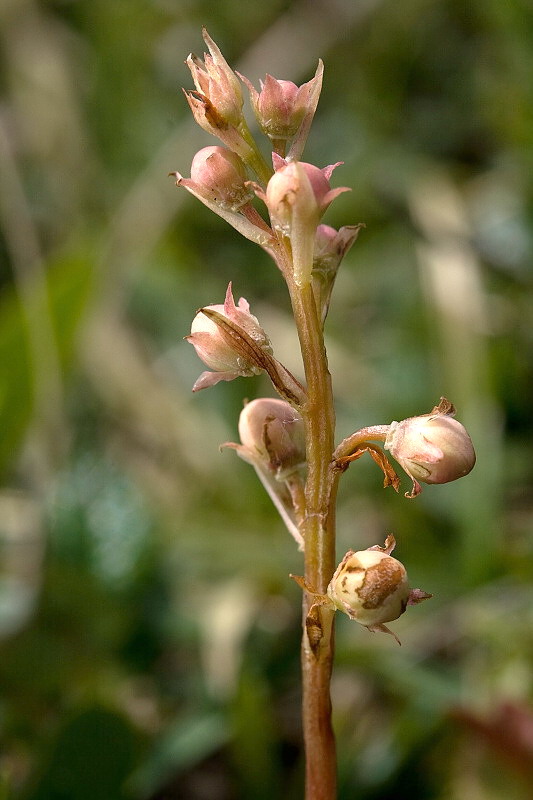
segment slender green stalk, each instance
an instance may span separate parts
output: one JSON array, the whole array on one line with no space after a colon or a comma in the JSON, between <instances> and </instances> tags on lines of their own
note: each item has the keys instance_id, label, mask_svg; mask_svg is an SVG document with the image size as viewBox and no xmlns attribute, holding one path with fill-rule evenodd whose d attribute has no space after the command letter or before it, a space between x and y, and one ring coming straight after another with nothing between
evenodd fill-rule
<instances>
[{"instance_id":1,"label":"slender green stalk","mask_svg":"<svg viewBox=\"0 0 533 800\"><path fill-rule=\"evenodd\" d=\"M266 162L261 153L244 120L239 127L239 132L246 143L251 148L246 158L243 153L242 155L244 160L247 164L256 174L260 182L266 185L273 173L273 167Z\"/></svg>"}]
</instances>

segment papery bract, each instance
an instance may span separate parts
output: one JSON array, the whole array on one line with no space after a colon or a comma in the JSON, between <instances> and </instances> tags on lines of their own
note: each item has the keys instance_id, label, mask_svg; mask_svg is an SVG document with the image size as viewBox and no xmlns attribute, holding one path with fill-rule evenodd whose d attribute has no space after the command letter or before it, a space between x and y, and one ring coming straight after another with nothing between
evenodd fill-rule
<instances>
[{"instance_id":1,"label":"papery bract","mask_svg":"<svg viewBox=\"0 0 533 800\"><path fill-rule=\"evenodd\" d=\"M320 224L316 229L314 245L312 274L315 291L317 305L323 321L327 314L332 291L338 269L342 260L357 238L363 224L341 227L338 231L328 225Z\"/></svg>"},{"instance_id":2,"label":"papery bract","mask_svg":"<svg viewBox=\"0 0 533 800\"><path fill-rule=\"evenodd\" d=\"M228 125L238 127L242 118L243 97L239 81L223 57L218 47L203 28L203 37L210 54L205 54L203 62L191 53L188 57L186 62L191 72L196 89L196 93L185 93L196 120L205 130L216 135L218 128Z\"/></svg>"}]
</instances>

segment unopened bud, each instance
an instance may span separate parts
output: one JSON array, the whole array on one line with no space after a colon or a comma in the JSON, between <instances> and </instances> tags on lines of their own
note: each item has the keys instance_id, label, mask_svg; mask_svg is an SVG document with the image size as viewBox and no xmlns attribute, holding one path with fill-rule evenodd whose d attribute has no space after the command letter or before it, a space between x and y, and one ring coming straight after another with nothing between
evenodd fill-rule
<instances>
[{"instance_id":1,"label":"unopened bud","mask_svg":"<svg viewBox=\"0 0 533 800\"><path fill-rule=\"evenodd\" d=\"M335 572L327 590L327 595L336 608L372 631L381 631L393 634L384 624L401 616L409 605L415 604L432 596L418 589L410 590L408 583L406 570L402 563L390 555L395 545L394 537L389 536L383 548L378 546L357 552L348 551Z\"/></svg>"},{"instance_id":2,"label":"unopened bud","mask_svg":"<svg viewBox=\"0 0 533 800\"><path fill-rule=\"evenodd\" d=\"M261 461L280 480L284 480L291 474L305 466L306 460L305 437L303 419L288 402L276 398L258 398L245 405L239 418L239 433L242 446L235 448L245 460L252 462Z\"/></svg>"},{"instance_id":3,"label":"unopened bud","mask_svg":"<svg viewBox=\"0 0 533 800\"><path fill-rule=\"evenodd\" d=\"M348 551L328 587L327 593L337 608L363 625L369 627L396 619L405 611L409 594L406 570L398 560L380 551L363 550L358 552Z\"/></svg>"},{"instance_id":4,"label":"unopened bud","mask_svg":"<svg viewBox=\"0 0 533 800\"><path fill-rule=\"evenodd\" d=\"M295 281L300 286L310 281L313 261L313 254L316 229L322 215L335 197L347 188L330 189L329 180L336 164L322 169L303 162L286 162L278 156L273 158L276 171L267 184L266 193L256 189L256 193L263 199L267 206L273 227L284 235L291 238Z\"/></svg>"},{"instance_id":5,"label":"unopened bud","mask_svg":"<svg viewBox=\"0 0 533 800\"><path fill-rule=\"evenodd\" d=\"M267 75L258 98L256 114L259 123L266 134L272 138L288 139L294 135L299 127L306 111L305 98L302 103L298 87L293 82L284 80L277 80L271 76Z\"/></svg>"},{"instance_id":6,"label":"unopened bud","mask_svg":"<svg viewBox=\"0 0 533 800\"><path fill-rule=\"evenodd\" d=\"M429 414L410 418L391 424L384 446L400 464L413 481L413 488L410 496L416 496L421 490L419 481L431 484L440 484L455 480L468 474L474 466L476 459L475 453L471 439L463 425L453 418L455 410L451 404L443 398L440 404Z\"/></svg>"},{"instance_id":7,"label":"unopened bud","mask_svg":"<svg viewBox=\"0 0 533 800\"><path fill-rule=\"evenodd\" d=\"M248 79L237 73L249 90L251 103L256 117L263 132L270 138L275 152L282 156L289 155L292 161L299 161L302 155L320 95L324 65L319 61L316 72L313 78L299 87L291 81L276 79L270 75L260 82L261 92L257 91ZM286 152L287 141L292 139L290 153Z\"/></svg>"},{"instance_id":8,"label":"unopened bud","mask_svg":"<svg viewBox=\"0 0 533 800\"><path fill-rule=\"evenodd\" d=\"M198 357L215 372L204 372L194 384L193 391L197 391L222 381L228 381L240 376L245 377L260 374L262 369L250 354L245 342L240 347L239 332L243 331L262 350L271 355L272 351L270 341L255 316L250 313L247 301L242 297L236 306L229 283L224 304L207 305L205 310L212 310L228 320L232 331L232 336L228 336L216 323L201 311L196 315L192 323L190 336L184 337L195 347Z\"/></svg>"},{"instance_id":9,"label":"unopened bud","mask_svg":"<svg viewBox=\"0 0 533 800\"><path fill-rule=\"evenodd\" d=\"M208 192L212 201L232 211L236 211L251 200L254 191L247 185L248 175L244 164L237 154L227 149L219 146L208 146L197 152L193 159L191 166L191 180L200 188Z\"/></svg>"},{"instance_id":10,"label":"unopened bud","mask_svg":"<svg viewBox=\"0 0 533 800\"><path fill-rule=\"evenodd\" d=\"M249 89L252 106L258 122L264 133L272 139L286 140L295 135L305 115L309 98L308 84L298 87L295 83L285 80L279 80L267 74L264 82L260 80L261 90L259 94L253 86L244 76L240 76Z\"/></svg>"},{"instance_id":11,"label":"unopened bud","mask_svg":"<svg viewBox=\"0 0 533 800\"><path fill-rule=\"evenodd\" d=\"M332 201L344 188L332 190L328 181L335 166L322 169L304 162L295 162L285 163L280 159L281 166L271 178L267 186L265 200L274 226L287 235L291 234L295 216L309 224L310 233L313 237L320 218Z\"/></svg>"}]
</instances>

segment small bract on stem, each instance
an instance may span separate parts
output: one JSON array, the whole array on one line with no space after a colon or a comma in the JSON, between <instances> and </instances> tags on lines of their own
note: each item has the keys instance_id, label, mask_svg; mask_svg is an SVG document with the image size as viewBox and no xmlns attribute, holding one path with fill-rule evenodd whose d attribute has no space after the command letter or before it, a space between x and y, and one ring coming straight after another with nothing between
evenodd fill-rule
<instances>
[{"instance_id":1,"label":"small bract on stem","mask_svg":"<svg viewBox=\"0 0 533 800\"><path fill-rule=\"evenodd\" d=\"M388 451L412 480L411 499L421 492L420 482L436 485L467 475L476 463L473 445L464 427L453 418L456 409L444 398L427 414L360 428L335 446L335 409L323 331L339 266L364 226L360 223L343 226L338 231L321 222L328 207L348 187L332 188L329 181L340 162L321 168L301 160L321 90L323 66L320 61L315 76L302 86L267 75L258 92L248 79L232 70L205 29L203 35L208 51L203 61L191 55L187 60L196 89L184 92L197 123L223 143L201 149L193 159L189 180L174 172L177 183L270 255L286 284L300 345L305 380L300 381L275 357L269 337L243 297L235 303L230 282L223 303L204 305L195 315L188 340L209 370L202 373L193 386L193 392L236 378L267 374L279 398L259 398L244 406L239 422L240 443L225 443L252 465L303 555L304 575L294 578L304 593L301 649L303 692L302 715L306 761L305 800L333 800L336 796L336 760L329 687L333 662L334 614L339 611L369 630L397 635L385 625L431 595L419 589L409 589L405 566L391 555L396 540L389 534L384 545L348 551L338 565L336 559L335 509L339 480L350 465L368 453L384 473L384 486L392 485L397 492L401 481L384 451ZM246 123L240 79L248 89L254 113L271 151L271 168Z\"/></svg>"}]
</instances>

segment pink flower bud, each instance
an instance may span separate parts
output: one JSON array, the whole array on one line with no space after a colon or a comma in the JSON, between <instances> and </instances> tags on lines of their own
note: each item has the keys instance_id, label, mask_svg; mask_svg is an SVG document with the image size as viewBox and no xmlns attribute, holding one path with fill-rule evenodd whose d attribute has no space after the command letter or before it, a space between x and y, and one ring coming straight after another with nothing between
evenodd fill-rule
<instances>
[{"instance_id":1,"label":"pink flower bud","mask_svg":"<svg viewBox=\"0 0 533 800\"><path fill-rule=\"evenodd\" d=\"M383 623L397 619L403 614L407 606L418 603L432 596L418 589L411 590L408 585L407 574L402 563L390 555L395 545L394 537L388 536L384 547L377 546L361 551L348 551L335 572L327 590L327 595L336 608L372 631L381 631L393 634Z\"/></svg>"},{"instance_id":2,"label":"pink flower bud","mask_svg":"<svg viewBox=\"0 0 533 800\"><path fill-rule=\"evenodd\" d=\"M338 234L337 230L330 226L322 224L318 226L315 237L314 262L319 265L329 267L331 263L337 260L336 255L337 250L336 241Z\"/></svg>"},{"instance_id":3,"label":"pink flower bud","mask_svg":"<svg viewBox=\"0 0 533 800\"><path fill-rule=\"evenodd\" d=\"M271 139L276 152L285 155L287 140L293 139L290 156L292 160L299 160L303 151L311 123L317 106L322 84L323 65L320 61L313 79L299 87L291 81L277 79L267 74L264 82L260 80L261 90L259 94L247 78L237 73L249 90L251 103L256 117L263 132Z\"/></svg>"},{"instance_id":4,"label":"pink flower bud","mask_svg":"<svg viewBox=\"0 0 533 800\"><path fill-rule=\"evenodd\" d=\"M262 82L257 107L257 118L264 132L270 137L274 138L287 139L293 136L299 128L306 111L305 99L295 83L290 81L274 79L271 75L267 75L264 84Z\"/></svg>"},{"instance_id":5,"label":"pink flower bud","mask_svg":"<svg viewBox=\"0 0 533 800\"><path fill-rule=\"evenodd\" d=\"M185 337L195 348L197 355L215 372L203 372L192 388L194 392L217 383L223 380L228 381L240 376L245 377L260 374L262 369L250 355L247 346L240 346L239 337L240 331L247 335L266 353L271 354L272 350L269 339L256 318L249 312L249 305L244 298L240 298L236 307L229 283L224 304L207 305L205 309L217 312L231 322L232 337L228 336L216 323L201 311L197 313L192 323L190 336Z\"/></svg>"},{"instance_id":6,"label":"pink flower bud","mask_svg":"<svg viewBox=\"0 0 533 800\"><path fill-rule=\"evenodd\" d=\"M191 179L198 188L209 193L211 201L232 211L236 211L251 200L253 196L253 191L250 187L245 185L248 180L246 168L240 157L228 149L218 146L208 146L197 152L193 159L191 166Z\"/></svg>"},{"instance_id":7,"label":"pink flower bud","mask_svg":"<svg viewBox=\"0 0 533 800\"><path fill-rule=\"evenodd\" d=\"M278 80L267 74L265 81L260 81L261 89L259 94L248 80L241 75L241 79L245 82L249 89L253 109L259 124L264 133L271 138L285 140L295 135L306 113L306 102L308 98L308 93L305 85L299 88L292 81Z\"/></svg>"},{"instance_id":8,"label":"pink flower bud","mask_svg":"<svg viewBox=\"0 0 533 800\"><path fill-rule=\"evenodd\" d=\"M348 188L331 189L329 182L332 173L337 164L321 169L305 162L288 162L276 155L273 159L276 171L267 184L266 193L255 191L267 205L273 227L284 235L291 238L295 280L298 286L310 281L313 262L313 253L316 230L322 215L335 197Z\"/></svg>"},{"instance_id":9,"label":"pink flower bud","mask_svg":"<svg viewBox=\"0 0 533 800\"><path fill-rule=\"evenodd\" d=\"M413 481L413 491L407 496L412 497L420 493L421 489L418 480L430 484L438 484L452 481L468 474L474 466L476 458L472 442L464 426L453 418L454 408L443 398L441 404L434 409L431 414L414 417L391 424L384 446L400 464Z\"/></svg>"},{"instance_id":10,"label":"pink flower bud","mask_svg":"<svg viewBox=\"0 0 533 800\"><path fill-rule=\"evenodd\" d=\"M252 463L260 461L280 480L285 480L287 476L304 467L306 463L306 455L304 425L302 418L289 403L277 398L258 398L245 405L240 415L239 424L239 433L242 445L236 448L241 456Z\"/></svg>"},{"instance_id":11,"label":"pink flower bud","mask_svg":"<svg viewBox=\"0 0 533 800\"><path fill-rule=\"evenodd\" d=\"M348 191L346 187L332 190L328 180L337 164L321 169L311 164L300 162L285 163L283 159L278 159L275 163L281 165L269 180L264 198L274 226L286 235L290 235L295 216L307 221L313 238L320 218L334 198L343 191Z\"/></svg>"}]
</instances>

